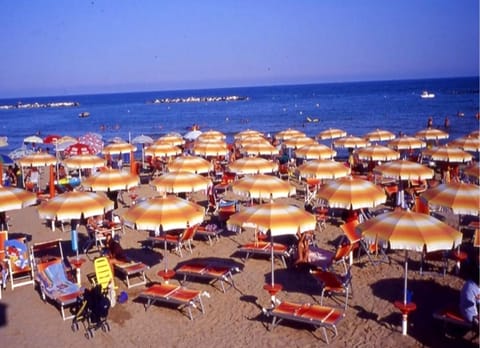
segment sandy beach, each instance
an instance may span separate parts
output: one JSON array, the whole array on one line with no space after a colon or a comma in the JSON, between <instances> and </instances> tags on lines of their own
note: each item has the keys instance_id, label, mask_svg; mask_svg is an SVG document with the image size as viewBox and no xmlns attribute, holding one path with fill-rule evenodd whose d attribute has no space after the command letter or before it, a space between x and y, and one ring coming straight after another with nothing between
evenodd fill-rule
<instances>
[{"instance_id":1,"label":"sandy beach","mask_svg":"<svg viewBox=\"0 0 480 348\"><path fill-rule=\"evenodd\" d=\"M239 234L227 231L212 245L197 237L193 244L193 254L185 252L183 258L172 252L165 255L162 247L157 247L152 250L142 249L142 244L149 232L126 229L120 243L131 258L146 263L150 267L147 273L149 282L164 282L156 273L164 267L163 259L167 256L169 268L174 268L179 263L190 259L218 258L237 264L242 271L233 276L235 286L224 293L205 282L191 281L189 287L205 291L210 295L202 297L205 308L204 315L194 309L194 320L190 320L173 306L153 305L146 310L137 296L144 286L128 289L119 278L117 294L124 289L128 294L128 301L111 308L108 316L111 332L96 331L94 338L87 341L82 328L77 332L71 332L71 320L63 321L58 308L51 304L43 302L38 292L30 285L4 291L0 306L0 339L4 347L16 346L27 347L43 346L62 347L80 347L86 344L105 347L124 346L208 347L215 346L245 347L249 346L270 347L278 346L309 347L326 345L321 331L304 324L284 322L269 331L271 319L262 314L262 308L270 305L269 295L262 287L270 278L270 261L264 257L251 257L245 262L242 255L237 252L238 246L253 239L253 233L246 231ZM450 261L447 273L444 278L437 269L428 269L423 275L419 274L420 253L410 252L408 282L418 309L409 316L408 336L401 335L401 315L392 303L402 298L404 255L402 251L388 251L391 263L372 264L366 256L355 260L352 269L353 295L350 300L344 318L338 325L338 336L331 340L330 347L356 346L361 347L413 347L478 346L478 338L473 341L460 333L444 335L443 326L432 318L432 313L446 304L457 301L463 279L453 272L454 261ZM282 300L314 303L320 300L321 288L307 270L291 266L284 268L280 262L275 262L275 281L284 287L277 297ZM64 253L72 257L69 232L63 232L58 228L54 231L39 219L36 206L10 212L10 234L24 233L31 237L31 243L62 238ZM328 221L324 231L316 231L317 245L333 251L341 231L338 225L340 221L334 219ZM86 275L93 271L92 261L88 261L82 267L82 285L90 287ZM150 186L143 185L136 190L142 198L156 195ZM80 246L86 238L85 226L79 226ZM206 195L197 193L194 197L200 204L206 205ZM303 198L288 198L289 203L303 205ZM470 250L471 241L465 239L462 249ZM128 208L128 204L115 211L120 215ZM447 216L447 221L453 224L457 221L454 216ZM333 299L327 298L325 304L338 305Z\"/></svg>"}]
</instances>

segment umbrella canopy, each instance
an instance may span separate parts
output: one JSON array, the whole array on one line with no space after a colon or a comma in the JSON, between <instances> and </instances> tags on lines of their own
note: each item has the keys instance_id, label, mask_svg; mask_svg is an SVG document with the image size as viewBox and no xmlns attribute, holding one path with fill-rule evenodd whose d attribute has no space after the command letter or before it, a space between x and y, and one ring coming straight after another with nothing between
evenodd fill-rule
<instances>
[{"instance_id":1,"label":"umbrella canopy","mask_svg":"<svg viewBox=\"0 0 480 348\"><path fill-rule=\"evenodd\" d=\"M382 188L369 181L350 177L345 177L339 179L333 180L326 183L319 188L317 192L318 197L328 202L329 207L340 208L354 210L362 208L370 208L385 203L386 199L386 194Z\"/></svg>"},{"instance_id":2,"label":"umbrella canopy","mask_svg":"<svg viewBox=\"0 0 480 348\"><path fill-rule=\"evenodd\" d=\"M210 179L201 175L189 172L169 172L162 175L151 182L151 185L155 187L157 191L168 193L184 193L202 191L207 191L208 186L212 184Z\"/></svg>"},{"instance_id":3,"label":"umbrella canopy","mask_svg":"<svg viewBox=\"0 0 480 348\"><path fill-rule=\"evenodd\" d=\"M159 230L160 228L164 231L178 229L182 229L202 222L205 215L205 208L195 203L173 196L153 198L139 203L128 209L123 215L123 219L126 225L136 229L149 230Z\"/></svg>"},{"instance_id":4,"label":"umbrella canopy","mask_svg":"<svg viewBox=\"0 0 480 348\"><path fill-rule=\"evenodd\" d=\"M167 134L163 136L162 136L155 141L155 143L165 144L169 144L175 146L181 146L185 144L185 140L179 135L173 134Z\"/></svg>"},{"instance_id":5,"label":"umbrella canopy","mask_svg":"<svg viewBox=\"0 0 480 348\"><path fill-rule=\"evenodd\" d=\"M114 202L103 195L91 192L84 192L70 191L57 196L43 203L38 207L38 211L40 218L45 219L69 220L85 218L98 215L102 215L114 208Z\"/></svg>"},{"instance_id":6,"label":"umbrella canopy","mask_svg":"<svg viewBox=\"0 0 480 348\"><path fill-rule=\"evenodd\" d=\"M323 144L313 143L314 144L305 145L295 150L295 155L297 158L312 159L330 159L336 156L337 152L329 147Z\"/></svg>"},{"instance_id":7,"label":"umbrella canopy","mask_svg":"<svg viewBox=\"0 0 480 348\"><path fill-rule=\"evenodd\" d=\"M45 152L36 152L38 153L33 153L29 155L27 155L19 159L18 162L22 167L38 167L50 165L54 165L58 162L57 161L56 157Z\"/></svg>"},{"instance_id":8,"label":"umbrella canopy","mask_svg":"<svg viewBox=\"0 0 480 348\"><path fill-rule=\"evenodd\" d=\"M196 155L205 156L224 156L229 152L226 142L217 138L206 138L200 139L199 137L193 146L193 151Z\"/></svg>"},{"instance_id":9,"label":"umbrella canopy","mask_svg":"<svg viewBox=\"0 0 480 348\"><path fill-rule=\"evenodd\" d=\"M25 147L21 147L14 150L9 153L8 156L15 160L17 160L26 156L34 153L34 151Z\"/></svg>"},{"instance_id":10,"label":"umbrella canopy","mask_svg":"<svg viewBox=\"0 0 480 348\"><path fill-rule=\"evenodd\" d=\"M69 156L88 155L92 155L96 153L96 152L93 148L86 144L78 142L74 144L67 147L64 151L65 155Z\"/></svg>"},{"instance_id":11,"label":"umbrella canopy","mask_svg":"<svg viewBox=\"0 0 480 348\"><path fill-rule=\"evenodd\" d=\"M223 133L219 131L215 130L209 130L204 132L197 137L197 140L224 140L226 139L226 135Z\"/></svg>"},{"instance_id":12,"label":"umbrella canopy","mask_svg":"<svg viewBox=\"0 0 480 348\"><path fill-rule=\"evenodd\" d=\"M293 137L286 139L285 138L284 144L286 148L291 148L296 149L306 145L316 144L315 140L309 137L303 136L296 136L298 137Z\"/></svg>"},{"instance_id":13,"label":"umbrella canopy","mask_svg":"<svg viewBox=\"0 0 480 348\"><path fill-rule=\"evenodd\" d=\"M95 155L84 154L86 155L79 155L70 157L63 160L63 164L67 167L71 169L85 169L99 167L103 167L106 163L105 159L99 157Z\"/></svg>"},{"instance_id":14,"label":"umbrella canopy","mask_svg":"<svg viewBox=\"0 0 480 348\"><path fill-rule=\"evenodd\" d=\"M232 191L237 194L249 196L250 198L263 199L274 199L282 197L288 197L292 195L295 195L296 191L295 187L288 182L281 179L275 176L260 174L247 176L232 183Z\"/></svg>"},{"instance_id":15,"label":"umbrella canopy","mask_svg":"<svg viewBox=\"0 0 480 348\"><path fill-rule=\"evenodd\" d=\"M380 129L376 129L376 130L370 132L364 135L364 138L368 140L369 141L386 141L391 140L395 138L395 134L387 130Z\"/></svg>"},{"instance_id":16,"label":"umbrella canopy","mask_svg":"<svg viewBox=\"0 0 480 348\"><path fill-rule=\"evenodd\" d=\"M23 141L24 143L39 144L43 143L43 139L40 137L36 135L32 135L24 138Z\"/></svg>"},{"instance_id":17,"label":"umbrella canopy","mask_svg":"<svg viewBox=\"0 0 480 348\"><path fill-rule=\"evenodd\" d=\"M412 162L407 160L398 160L386 163L385 163L375 168L374 172L378 173L385 177L395 178L399 180L424 180L433 178L434 174L433 170L423 165L416 162Z\"/></svg>"},{"instance_id":18,"label":"umbrella canopy","mask_svg":"<svg viewBox=\"0 0 480 348\"><path fill-rule=\"evenodd\" d=\"M200 130L192 130L188 132L182 137L187 140L192 141L198 138L202 133Z\"/></svg>"},{"instance_id":19,"label":"umbrella canopy","mask_svg":"<svg viewBox=\"0 0 480 348\"><path fill-rule=\"evenodd\" d=\"M101 152L103 148L104 145L101 134L93 133L90 132L83 135L78 138L78 142L84 144L88 145L89 147L93 149L94 153L92 154L97 154Z\"/></svg>"},{"instance_id":20,"label":"umbrella canopy","mask_svg":"<svg viewBox=\"0 0 480 348\"><path fill-rule=\"evenodd\" d=\"M149 136L143 135L144 134L137 136L132 139L132 143L135 144L150 144L154 143L154 139Z\"/></svg>"},{"instance_id":21,"label":"umbrella canopy","mask_svg":"<svg viewBox=\"0 0 480 348\"><path fill-rule=\"evenodd\" d=\"M1 136L0 139L0 147L3 147L8 146L8 137L5 136Z\"/></svg>"},{"instance_id":22,"label":"umbrella canopy","mask_svg":"<svg viewBox=\"0 0 480 348\"><path fill-rule=\"evenodd\" d=\"M449 143L450 148L451 147L457 147L465 151L478 152L480 151L480 138L471 136L463 136L465 137L460 137Z\"/></svg>"},{"instance_id":23,"label":"umbrella canopy","mask_svg":"<svg viewBox=\"0 0 480 348\"><path fill-rule=\"evenodd\" d=\"M437 219L429 215L407 211L393 211L395 212L384 213L356 226L356 230L360 232L366 240L376 243L379 241L389 242L392 249L405 250L404 273L404 284L403 305L407 306L408 253L409 250L421 252L425 249L428 252L440 250L448 250L462 243L462 234L448 225ZM403 315L402 332L405 336L407 332L407 316Z\"/></svg>"},{"instance_id":24,"label":"umbrella canopy","mask_svg":"<svg viewBox=\"0 0 480 348\"><path fill-rule=\"evenodd\" d=\"M334 139L344 137L347 135L347 132L341 129L338 129L330 128L328 129L323 131L317 134L317 138L324 140L327 139Z\"/></svg>"},{"instance_id":25,"label":"umbrella canopy","mask_svg":"<svg viewBox=\"0 0 480 348\"><path fill-rule=\"evenodd\" d=\"M275 138L279 140L285 140L294 137L306 137L306 135L305 133L295 129L287 128L289 129L286 129L277 133L276 132Z\"/></svg>"},{"instance_id":26,"label":"umbrella canopy","mask_svg":"<svg viewBox=\"0 0 480 348\"><path fill-rule=\"evenodd\" d=\"M131 188L139 185L139 176L128 172L119 170L111 169L107 169L107 170L100 172L97 174L85 179L82 183L83 187L90 188L94 191L110 191L127 190Z\"/></svg>"},{"instance_id":27,"label":"umbrella canopy","mask_svg":"<svg viewBox=\"0 0 480 348\"><path fill-rule=\"evenodd\" d=\"M467 162L472 160L473 156L469 153L461 149L456 147L444 146L434 148L425 150L423 154L430 157L433 161L440 161L452 163L462 163Z\"/></svg>"},{"instance_id":28,"label":"umbrella canopy","mask_svg":"<svg viewBox=\"0 0 480 348\"><path fill-rule=\"evenodd\" d=\"M299 166L298 169L301 177L311 177L319 179L334 179L346 176L350 174L350 169L343 164L332 160L311 160Z\"/></svg>"},{"instance_id":29,"label":"umbrella canopy","mask_svg":"<svg viewBox=\"0 0 480 348\"><path fill-rule=\"evenodd\" d=\"M263 133L260 132L256 130L247 129L237 133L234 135L234 139L236 140L248 137L263 137Z\"/></svg>"},{"instance_id":30,"label":"umbrella canopy","mask_svg":"<svg viewBox=\"0 0 480 348\"><path fill-rule=\"evenodd\" d=\"M14 164L14 160L11 157L4 154L0 154L0 165L12 165Z\"/></svg>"},{"instance_id":31,"label":"umbrella canopy","mask_svg":"<svg viewBox=\"0 0 480 348\"><path fill-rule=\"evenodd\" d=\"M2 212L19 209L23 208L37 203L37 196L35 193L24 190L19 188L9 187L4 187L0 186L0 211Z\"/></svg>"},{"instance_id":32,"label":"umbrella canopy","mask_svg":"<svg viewBox=\"0 0 480 348\"><path fill-rule=\"evenodd\" d=\"M335 140L334 139L333 145L337 148L348 148L352 149L359 148L367 147L369 144L368 140L358 137L350 135L349 136L340 138Z\"/></svg>"},{"instance_id":33,"label":"umbrella canopy","mask_svg":"<svg viewBox=\"0 0 480 348\"><path fill-rule=\"evenodd\" d=\"M419 138L423 140L435 140L448 139L449 135L449 134L439 129L433 128L428 128L415 133L415 137Z\"/></svg>"},{"instance_id":34,"label":"umbrella canopy","mask_svg":"<svg viewBox=\"0 0 480 348\"><path fill-rule=\"evenodd\" d=\"M360 160L375 161L383 161L398 160L400 157L400 153L388 147L379 145L375 145L363 148L362 148L355 151L355 152Z\"/></svg>"},{"instance_id":35,"label":"umbrella canopy","mask_svg":"<svg viewBox=\"0 0 480 348\"><path fill-rule=\"evenodd\" d=\"M278 164L272 161L263 158L257 157L243 157L233 162L228 166L230 171L239 174L260 174L271 173L278 170Z\"/></svg>"},{"instance_id":36,"label":"umbrella canopy","mask_svg":"<svg viewBox=\"0 0 480 348\"><path fill-rule=\"evenodd\" d=\"M405 150L418 149L426 147L426 143L420 139L415 137L403 136L392 140L388 143L388 147L392 148L398 151L399 150Z\"/></svg>"},{"instance_id":37,"label":"umbrella canopy","mask_svg":"<svg viewBox=\"0 0 480 348\"><path fill-rule=\"evenodd\" d=\"M463 171L465 175L473 177L477 179L477 181L480 177L480 162L477 162L464 169L464 171Z\"/></svg>"},{"instance_id":38,"label":"umbrella canopy","mask_svg":"<svg viewBox=\"0 0 480 348\"><path fill-rule=\"evenodd\" d=\"M55 134L50 134L43 138L43 143L48 144L55 144L59 141L58 140L62 138L62 136Z\"/></svg>"},{"instance_id":39,"label":"umbrella canopy","mask_svg":"<svg viewBox=\"0 0 480 348\"><path fill-rule=\"evenodd\" d=\"M145 155L150 156L159 157L168 156L166 157L175 156L179 154L183 151L178 147L169 143L163 143L157 142L145 148Z\"/></svg>"},{"instance_id":40,"label":"umbrella canopy","mask_svg":"<svg viewBox=\"0 0 480 348\"><path fill-rule=\"evenodd\" d=\"M128 143L113 143L104 147L102 151L103 154L113 155L118 154L129 154L137 150L136 146L133 145Z\"/></svg>"},{"instance_id":41,"label":"umbrella canopy","mask_svg":"<svg viewBox=\"0 0 480 348\"><path fill-rule=\"evenodd\" d=\"M75 144L79 141L78 140L72 137L68 136L64 136L57 140L56 145L56 151L63 151L70 146Z\"/></svg>"},{"instance_id":42,"label":"umbrella canopy","mask_svg":"<svg viewBox=\"0 0 480 348\"><path fill-rule=\"evenodd\" d=\"M480 207L480 188L478 185L463 183L450 183L441 184L433 188L427 190L420 196L430 204L448 208L452 210L454 214L479 215Z\"/></svg>"},{"instance_id":43,"label":"umbrella canopy","mask_svg":"<svg viewBox=\"0 0 480 348\"><path fill-rule=\"evenodd\" d=\"M261 142L252 143L248 143L244 145L242 145L240 152L241 152L249 156L265 155L270 156L279 154L279 150L271 144L265 141L261 141Z\"/></svg>"},{"instance_id":44,"label":"umbrella canopy","mask_svg":"<svg viewBox=\"0 0 480 348\"><path fill-rule=\"evenodd\" d=\"M202 173L207 173L213 170L213 166L211 162L208 161L201 157L195 156L180 156L175 158L172 162L168 164L168 171L182 172L184 171L201 174Z\"/></svg>"}]
</instances>

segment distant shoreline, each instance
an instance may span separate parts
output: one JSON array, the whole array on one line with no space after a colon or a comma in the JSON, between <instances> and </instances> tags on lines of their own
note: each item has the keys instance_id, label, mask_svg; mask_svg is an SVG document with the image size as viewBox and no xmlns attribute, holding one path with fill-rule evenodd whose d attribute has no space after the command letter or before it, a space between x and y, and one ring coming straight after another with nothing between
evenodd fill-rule
<instances>
[{"instance_id":1,"label":"distant shoreline","mask_svg":"<svg viewBox=\"0 0 480 348\"><path fill-rule=\"evenodd\" d=\"M191 96L189 97L165 98L158 98L146 103L160 104L179 103L188 103L209 102L220 102L241 101L250 99L244 96L220 96L198 97Z\"/></svg>"},{"instance_id":2,"label":"distant shoreline","mask_svg":"<svg viewBox=\"0 0 480 348\"><path fill-rule=\"evenodd\" d=\"M54 102L40 103L36 102L30 103L25 103L19 102L15 104L10 104L0 105L0 109L8 110L13 109L27 109L48 108L71 107L76 107L81 106L79 102L66 101L64 102Z\"/></svg>"}]
</instances>

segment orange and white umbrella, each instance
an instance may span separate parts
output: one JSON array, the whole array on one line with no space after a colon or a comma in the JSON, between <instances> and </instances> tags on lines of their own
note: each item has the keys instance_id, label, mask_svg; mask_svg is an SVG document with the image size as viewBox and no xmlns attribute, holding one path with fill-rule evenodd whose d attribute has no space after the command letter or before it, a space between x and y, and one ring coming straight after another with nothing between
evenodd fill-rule
<instances>
[{"instance_id":1,"label":"orange and white umbrella","mask_svg":"<svg viewBox=\"0 0 480 348\"><path fill-rule=\"evenodd\" d=\"M282 197L288 197L296 193L296 188L287 181L285 181L275 176L260 174L247 176L232 183L232 191L237 194L248 196L253 199L274 199Z\"/></svg>"},{"instance_id":2,"label":"orange and white umbrella","mask_svg":"<svg viewBox=\"0 0 480 348\"><path fill-rule=\"evenodd\" d=\"M187 172L169 172L162 175L151 182L151 185L155 187L157 191L165 193L185 193L201 191L206 191L209 185L211 185L211 180L208 178L195 173Z\"/></svg>"},{"instance_id":3,"label":"orange and white umbrella","mask_svg":"<svg viewBox=\"0 0 480 348\"><path fill-rule=\"evenodd\" d=\"M185 144L185 140L180 136L182 135L172 134L167 134L163 136L162 136L155 141L155 143L164 144L169 144L175 146L181 146Z\"/></svg>"},{"instance_id":4,"label":"orange and white umbrella","mask_svg":"<svg viewBox=\"0 0 480 348\"><path fill-rule=\"evenodd\" d=\"M329 147L323 144L314 143L312 144L303 146L295 150L295 155L297 158L312 159L330 159L336 156L337 152Z\"/></svg>"},{"instance_id":5,"label":"orange and white umbrella","mask_svg":"<svg viewBox=\"0 0 480 348\"><path fill-rule=\"evenodd\" d=\"M168 165L168 170L171 171L181 172L185 171L189 172L202 174L203 173L207 173L213 170L213 166L211 162L208 161L201 157L195 156L179 156L172 161Z\"/></svg>"},{"instance_id":6,"label":"orange and white umbrella","mask_svg":"<svg viewBox=\"0 0 480 348\"><path fill-rule=\"evenodd\" d=\"M469 136L465 136L456 139L449 143L450 148L451 147L457 147L465 151L478 152L480 151L480 138L478 137Z\"/></svg>"},{"instance_id":7,"label":"orange and white umbrella","mask_svg":"<svg viewBox=\"0 0 480 348\"><path fill-rule=\"evenodd\" d=\"M328 129L323 131L317 134L317 138L324 140L327 139L334 139L344 137L347 135L347 132L341 129L330 128Z\"/></svg>"},{"instance_id":8,"label":"orange and white umbrella","mask_svg":"<svg viewBox=\"0 0 480 348\"><path fill-rule=\"evenodd\" d=\"M468 134L468 136L475 137L479 138L480 136L480 130L476 129L478 130L473 131Z\"/></svg>"},{"instance_id":9,"label":"orange and white umbrella","mask_svg":"<svg viewBox=\"0 0 480 348\"><path fill-rule=\"evenodd\" d=\"M79 155L70 157L63 160L63 164L68 168L73 169L85 169L99 167L105 166L106 160L95 155Z\"/></svg>"},{"instance_id":10,"label":"orange and white umbrella","mask_svg":"<svg viewBox=\"0 0 480 348\"><path fill-rule=\"evenodd\" d=\"M279 140L285 140L294 137L306 137L306 135L305 133L295 129L288 128L288 129L283 130L275 134L275 138Z\"/></svg>"},{"instance_id":11,"label":"orange and white umbrella","mask_svg":"<svg viewBox=\"0 0 480 348\"><path fill-rule=\"evenodd\" d=\"M249 137L263 137L263 133L260 132L260 131L248 129L243 131L242 131L235 134L234 137L235 140L241 139Z\"/></svg>"},{"instance_id":12,"label":"orange and white umbrella","mask_svg":"<svg viewBox=\"0 0 480 348\"><path fill-rule=\"evenodd\" d=\"M140 180L138 175L133 174L129 172L119 170L111 169L106 170L98 173L87 178L82 182L82 186L88 188L92 189L94 191L110 191L127 190L131 188L139 185Z\"/></svg>"},{"instance_id":13,"label":"orange and white umbrella","mask_svg":"<svg viewBox=\"0 0 480 348\"><path fill-rule=\"evenodd\" d=\"M226 139L226 135L220 131L214 130L211 129L200 134L197 139L198 140L202 141L203 140L224 140Z\"/></svg>"},{"instance_id":14,"label":"orange and white umbrella","mask_svg":"<svg viewBox=\"0 0 480 348\"><path fill-rule=\"evenodd\" d=\"M380 129L376 129L376 130L370 132L364 135L364 138L368 140L369 141L386 141L391 140L395 138L395 134L387 130Z\"/></svg>"},{"instance_id":15,"label":"orange and white umbrella","mask_svg":"<svg viewBox=\"0 0 480 348\"><path fill-rule=\"evenodd\" d=\"M337 148L346 148L353 149L366 147L369 145L369 141L363 138L358 137L350 135L351 136L342 137L333 141L333 145Z\"/></svg>"},{"instance_id":16,"label":"orange and white umbrella","mask_svg":"<svg viewBox=\"0 0 480 348\"><path fill-rule=\"evenodd\" d=\"M385 163L376 167L373 171L380 174L385 177L394 178L398 180L424 180L433 178L434 174L433 170L423 165L416 162L412 162L407 160L398 160L386 163Z\"/></svg>"},{"instance_id":17,"label":"orange and white umbrella","mask_svg":"<svg viewBox=\"0 0 480 348\"><path fill-rule=\"evenodd\" d=\"M315 140L309 137L303 136L298 136L296 137L292 137L284 140L284 146L287 148L291 148L296 149L306 145L316 144Z\"/></svg>"},{"instance_id":18,"label":"orange and white umbrella","mask_svg":"<svg viewBox=\"0 0 480 348\"><path fill-rule=\"evenodd\" d=\"M37 202L37 196L35 193L27 191L23 189L11 187L6 187L0 186L0 212L2 212L19 209L36 204Z\"/></svg>"},{"instance_id":19,"label":"orange and white umbrella","mask_svg":"<svg viewBox=\"0 0 480 348\"><path fill-rule=\"evenodd\" d=\"M320 179L334 179L346 176L350 174L350 169L343 164L332 160L311 160L299 166L298 169L301 177L308 177Z\"/></svg>"},{"instance_id":20,"label":"orange and white umbrella","mask_svg":"<svg viewBox=\"0 0 480 348\"><path fill-rule=\"evenodd\" d=\"M403 137L400 137L390 141L387 145L387 146L396 150L403 150L420 149L426 147L426 143L420 139L415 137L405 136L401 136Z\"/></svg>"},{"instance_id":21,"label":"orange and white umbrella","mask_svg":"<svg viewBox=\"0 0 480 348\"><path fill-rule=\"evenodd\" d=\"M270 160L265 159L260 157L244 157L234 161L228 166L230 171L237 174L260 174L271 173L278 170L278 164Z\"/></svg>"},{"instance_id":22,"label":"orange and white umbrella","mask_svg":"<svg viewBox=\"0 0 480 348\"><path fill-rule=\"evenodd\" d=\"M428 128L415 133L415 137L419 138L423 140L437 140L448 139L449 135L449 134L439 129L433 128Z\"/></svg>"},{"instance_id":23,"label":"orange and white umbrella","mask_svg":"<svg viewBox=\"0 0 480 348\"><path fill-rule=\"evenodd\" d=\"M259 141L255 143L248 143L242 146L240 150L240 152L241 152L249 156L265 155L268 156L278 155L279 154L279 150L267 141Z\"/></svg>"},{"instance_id":24,"label":"orange and white umbrella","mask_svg":"<svg viewBox=\"0 0 480 348\"><path fill-rule=\"evenodd\" d=\"M183 151L178 147L169 143L163 143L157 142L145 148L145 155L149 156L158 157L162 157L164 156L169 157L179 155Z\"/></svg>"},{"instance_id":25,"label":"orange and white umbrella","mask_svg":"<svg viewBox=\"0 0 480 348\"><path fill-rule=\"evenodd\" d=\"M40 218L54 220L68 220L85 218L97 215L102 215L114 208L114 202L109 199L102 194L91 192L84 192L70 191L57 196L43 203L38 207L38 211Z\"/></svg>"},{"instance_id":26,"label":"orange and white umbrella","mask_svg":"<svg viewBox=\"0 0 480 348\"><path fill-rule=\"evenodd\" d=\"M225 141L214 138L211 140L205 140L210 138L205 138L202 140L197 139L197 140L193 146L193 152L197 155L208 157L209 156L223 156L227 155L228 151L228 147Z\"/></svg>"},{"instance_id":27,"label":"orange and white umbrella","mask_svg":"<svg viewBox=\"0 0 480 348\"><path fill-rule=\"evenodd\" d=\"M383 161L398 160L400 157L400 153L388 147L380 145L374 145L367 147L358 149L355 152L360 160L375 161Z\"/></svg>"},{"instance_id":28,"label":"orange and white umbrella","mask_svg":"<svg viewBox=\"0 0 480 348\"><path fill-rule=\"evenodd\" d=\"M454 214L473 215L478 216L480 211L480 188L478 185L463 183L450 183L441 184L433 188L428 189L420 196L426 200L429 204L448 208L452 210Z\"/></svg>"},{"instance_id":29,"label":"orange and white umbrella","mask_svg":"<svg viewBox=\"0 0 480 348\"><path fill-rule=\"evenodd\" d=\"M452 163L462 163L472 161L473 155L457 147L443 146L433 148L423 151L423 155L430 157L434 161L440 161Z\"/></svg>"},{"instance_id":30,"label":"orange and white umbrella","mask_svg":"<svg viewBox=\"0 0 480 348\"><path fill-rule=\"evenodd\" d=\"M255 135L257 136L251 135L253 136L247 136L235 139L235 145L237 148L251 144L255 144L259 143L266 144L270 144L270 143L267 139L262 136Z\"/></svg>"},{"instance_id":31,"label":"orange and white umbrella","mask_svg":"<svg viewBox=\"0 0 480 348\"><path fill-rule=\"evenodd\" d=\"M476 178L478 180L480 177L480 162L477 162L467 167L463 170L463 173L468 176Z\"/></svg>"},{"instance_id":32,"label":"orange and white umbrella","mask_svg":"<svg viewBox=\"0 0 480 348\"><path fill-rule=\"evenodd\" d=\"M165 231L177 229L182 229L203 222L205 214L205 208L195 203L171 195L169 196L153 198L141 202L128 209L123 215L123 219L125 224L130 227L142 230L152 230L157 231L161 230Z\"/></svg>"},{"instance_id":33,"label":"orange and white umbrella","mask_svg":"<svg viewBox=\"0 0 480 348\"><path fill-rule=\"evenodd\" d=\"M333 180L326 183L319 188L317 192L317 197L326 201L330 207L354 210L362 208L370 208L385 203L386 199L386 194L382 188L367 180L349 177L345 177L339 179Z\"/></svg>"},{"instance_id":34,"label":"orange and white umbrella","mask_svg":"<svg viewBox=\"0 0 480 348\"><path fill-rule=\"evenodd\" d=\"M102 153L107 155L124 154L129 154L137 150L136 146L133 145L129 143L113 143L108 145L103 148Z\"/></svg>"},{"instance_id":35,"label":"orange and white umbrella","mask_svg":"<svg viewBox=\"0 0 480 348\"><path fill-rule=\"evenodd\" d=\"M361 232L364 238L374 243L381 242L389 242L392 249L405 250L404 273L404 283L403 306L407 305L408 252L410 250L421 252L425 249L428 252L443 250L449 250L462 243L462 234L448 225L437 219L429 215L407 211L395 211L379 215L356 226L357 231ZM407 316L403 315L402 334L407 335Z\"/></svg>"},{"instance_id":36,"label":"orange and white umbrella","mask_svg":"<svg viewBox=\"0 0 480 348\"><path fill-rule=\"evenodd\" d=\"M56 157L52 155L45 152L39 152L31 154L30 154L23 157L18 160L18 163L23 167L40 167L50 165L54 165L58 162L57 161Z\"/></svg>"}]
</instances>

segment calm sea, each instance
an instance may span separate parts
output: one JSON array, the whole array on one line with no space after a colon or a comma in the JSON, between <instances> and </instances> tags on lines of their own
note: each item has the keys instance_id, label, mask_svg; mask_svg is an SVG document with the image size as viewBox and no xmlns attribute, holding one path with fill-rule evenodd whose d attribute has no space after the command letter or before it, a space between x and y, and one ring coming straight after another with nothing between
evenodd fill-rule
<instances>
[{"instance_id":1,"label":"calm sea","mask_svg":"<svg viewBox=\"0 0 480 348\"><path fill-rule=\"evenodd\" d=\"M475 116L479 109L479 77L461 78L322 84L170 91L146 92L11 99L0 100L0 105L39 102L74 101L80 104L76 107L60 108L0 109L1 126L0 136L8 136L9 146L0 149L1 153L7 154L22 145L24 137L38 133L42 136L53 134L79 136L89 132L101 133L105 142L117 136L127 140L141 134L149 135L155 138L169 132L186 133L191 125L198 124L202 130L214 129L225 132L231 142L234 133L247 129L253 129L272 134L287 128L297 128L311 137L328 128L341 128L354 135L360 136L377 128L387 129L396 133L401 132L411 135L426 127L428 117L433 117L435 127L443 127L445 116L450 119L450 140L454 139L479 128L479 123ZM159 98L176 98L242 95L248 100L228 102L214 102L151 104L152 100ZM419 95L425 90L435 94L435 98L423 99ZM79 113L86 111L90 113L89 118L79 118ZM308 123L306 118L319 119L314 123Z\"/></svg>"}]
</instances>

